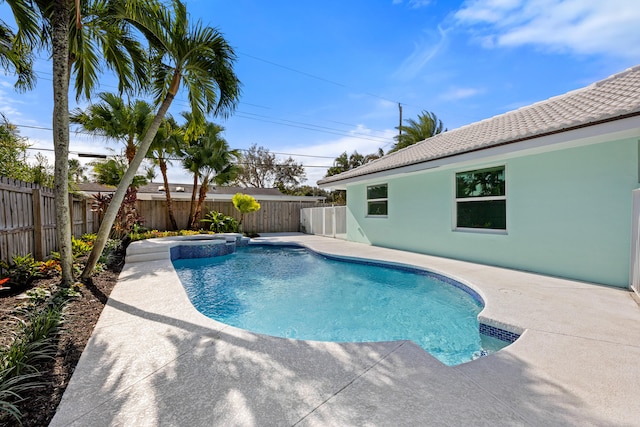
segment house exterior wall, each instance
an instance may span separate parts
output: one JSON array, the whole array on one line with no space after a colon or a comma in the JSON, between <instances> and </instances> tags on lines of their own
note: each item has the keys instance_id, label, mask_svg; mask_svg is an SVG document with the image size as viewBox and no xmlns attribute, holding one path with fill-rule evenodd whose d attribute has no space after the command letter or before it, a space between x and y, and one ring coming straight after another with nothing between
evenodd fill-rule
<instances>
[{"instance_id":1,"label":"house exterior wall","mask_svg":"<svg viewBox=\"0 0 640 427\"><path fill-rule=\"evenodd\" d=\"M638 188L638 139L634 138L502 159L484 160L458 167L453 166L347 186L347 239L364 243L524 270L628 288L632 205L631 191ZM506 166L507 233L493 233L455 230L455 173L500 165ZM366 186L388 183L388 218L366 217Z\"/></svg>"}]
</instances>

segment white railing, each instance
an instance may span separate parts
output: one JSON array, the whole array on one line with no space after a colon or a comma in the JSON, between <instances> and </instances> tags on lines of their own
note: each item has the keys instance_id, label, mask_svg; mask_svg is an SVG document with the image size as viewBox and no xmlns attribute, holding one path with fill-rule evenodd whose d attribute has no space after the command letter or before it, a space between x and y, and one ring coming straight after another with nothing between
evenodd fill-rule
<instances>
[{"instance_id":1,"label":"white railing","mask_svg":"<svg viewBox=\"0 0 640 427\"><path fill-rule=\"evenodd\" d=\"M630 287L640 298L640 189L637 189L632 192L633 207L632 220L633 220L632 227L632 231L630 272Z\"/></svg>"},{"instance_id":2,"label":"white railing","mask_svg":"<svg viewBox=\"0 0 640 427\"><path fill-rule=\"evenodd\" d=\"M300 227L301 231L307 234L311 234L327 236L337 238L346 238L346 206L334 206L330 207L308 208L301 209L300 216Z\"/></svg>"}]
</instances>

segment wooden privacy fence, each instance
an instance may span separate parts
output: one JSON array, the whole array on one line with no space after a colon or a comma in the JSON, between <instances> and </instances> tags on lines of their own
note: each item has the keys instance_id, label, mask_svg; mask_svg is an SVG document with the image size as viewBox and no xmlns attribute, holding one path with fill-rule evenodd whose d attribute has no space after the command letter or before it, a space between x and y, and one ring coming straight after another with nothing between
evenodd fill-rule
<instances>
[{"instance_id":1,"label":"wooden privacy fence","mask_svg":"<svg viewBox=\"0 0 640 427\"><path fill-rule=\"evenodd\" d=\"M262 208L258 211L245 215L242 226L244 232L266 233L271 232L298 232L300 224L300 210L307 207L316 206L317 202L287 201L270 201L258 200ZM145 227L158 230L167 230L166 200L137 200L138 214L143 218ZM205 201L201 213L201 220L209 212L213 210L235 218L239 220L241 215L235 209L231 201ZM187 228L190 205L190 201L172 200L174 214L178 227L183 229ZM202 224L202 228L206 228L207 224Z\"/></svg>"},{"instance_id":2,"label":"wooden privacy fence","mask_svg":"<svg viewBox=\"0 0 640 427\"><path fill-rule=\"evenodd\" d=\"M36 260L42 260L52 252L58 250L56 230L54 195L52 189L42 187L36 184L0 177L0 259L9 262L14 255L24 256L31 253ZM70 195L70 204L72 215L72 232L75 237L79 237L83 234L96 232L99 225L96 213L91 211L91 200L78 195Z\"/></svg>"}]
</instances>

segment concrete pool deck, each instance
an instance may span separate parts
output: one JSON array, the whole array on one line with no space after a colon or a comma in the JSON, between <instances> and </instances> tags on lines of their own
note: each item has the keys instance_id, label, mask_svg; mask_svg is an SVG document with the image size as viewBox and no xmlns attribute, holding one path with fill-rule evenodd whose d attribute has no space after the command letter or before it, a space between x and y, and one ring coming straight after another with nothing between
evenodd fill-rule
<instances>
[{"instance_id":1,"label":"concrete pool deck","mask_svg":"<svg viewBox=\"0 0 640 427\"><path fill-rule=\"evenodd\" d=\"M490 356L453 367L445 366L410 341L371 343L332 343L290 340L255 334L219 323L202 315L192 307L168 257L127 262L85 349L50 426L338 426L499 425L512 426L591 425L640 426L640 308L629 291L505 269L302 234L265 235L253 241L299 243L321 253L388 261L419 266L452 277L474 288L487 303L481 318L523 333L517 342ZM160 247L160 239L144 245Z\"/></svg>"}]
</instances>

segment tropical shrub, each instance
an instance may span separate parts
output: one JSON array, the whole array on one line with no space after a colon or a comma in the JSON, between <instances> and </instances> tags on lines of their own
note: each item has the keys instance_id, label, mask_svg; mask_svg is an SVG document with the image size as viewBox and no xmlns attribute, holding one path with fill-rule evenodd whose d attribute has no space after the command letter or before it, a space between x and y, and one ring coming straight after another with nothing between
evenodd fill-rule
<instances>
[{"instance_id":1,"label":"tropical shrub","mask_svg":"<svg viewBox=\"0 0 640 427\"><path fill-rule=\"evenodd\" d=\"M95 233L86 233L81 236L82 241L94 243L97 238L97 234Z\"/></svg>"},{"instance_id":2,"label":"tropical shrub","mask_svg":"<svg viewBox=\"0 0 640 427\"><path fill-rule=\"evenodd\" d=\"M200 230L190 230L168 231L148 230L150 231L138 232L133 232L128 235L131 241L145 240L146 239L167 237L176 236L185 236L203 234L214 234L208 231Z\"/></svg>"},{"instance_id":3,"label":"tropical shrub","mask_svg":"<svg viewBox=\"0 0 640 427\"><path fill-rule=\"evenodd\" d=\"M24 256L14 255L11 262L0 261L0 267L3 271L4 276L10 280L6 283L9 285L16 288L20 288L27 287L36 278L40 277L40 262L35 261L31 253Z\"/></svg>"},{"instance_id":4,"label":"tropical shrub","mask_svg":"<svg viewBox=\"0 0 640 427\"><path fill-rule=\"evenodd\" d=\"M61 265L59 260L51 258L51 259L44 261L40 263L40 272L41 276L46 277L51 277L55 276L61 272Z\"/></svg>"},{"instance_id":5,"label":"tropical shrub","mask_svg":"<svg viewBox=\"0 0 640 427\"><path fill-rule=\"evenodd\" d=\"M143 221L142 217L138 215L136 206L137 192L136 188L128 187L125 197L119 209L111 231L111 236L117 239L121 239L134 230ZM113 197L113 193L103 195L99 193L93 198L95 198L100 219L102 222L102 216L107 209Z\"/></svg>"},{"instance_id":6,"label":"tropical shrub","mask_svg":"<svg viewBox=\"0 0 640 427\"><path fill-rule=\"evenodd\" d=\"M218 233L226 233L230 232L233 233L237 232L239 228L239 224L237 220L233 217L225 215L223 213L215 211L211 211L206 214L204 219L201 220L201 222L209 224L209 230Z\"/></svg>"},{"instance_id":7,"label":"tropical shrub","mask_svg":"<svg viewBox=\"0 0 640 427\"><path fill-rule=\"evenodd\" d=\"M245 214L254 212L258 211L261 207L254 197L246 194L240 193L236 193L232 198L232 202L235 208L235 209L239 211L241 215L239 223L239 228L241 228L244 217Z\"/></svg>"},{"instance_id":8,"label":"tropical shrub","mask_svg":"<svg viewBox=\"0 0 640 427\"><path fill-rule=\"evenodd\" d=\"M87 241L83 239L77 239L74 237L72 237L72 253L74 258L84 255L88 253L92 250L93 244L91 241Z\"/></svg>"}]
</instances>

